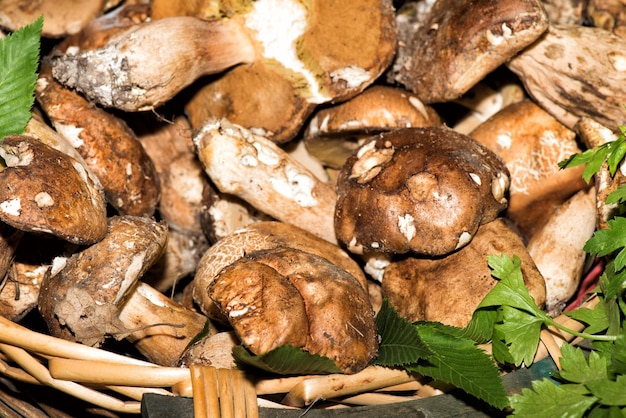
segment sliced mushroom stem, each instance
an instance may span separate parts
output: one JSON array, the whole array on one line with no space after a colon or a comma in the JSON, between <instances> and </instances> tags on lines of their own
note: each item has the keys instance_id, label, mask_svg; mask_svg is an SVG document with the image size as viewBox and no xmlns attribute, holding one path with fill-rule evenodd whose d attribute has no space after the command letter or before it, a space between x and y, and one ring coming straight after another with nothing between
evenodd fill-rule
<instances>
[{"instance_id":1,"label":"sliced mushroom stem","mask_svg":"<svg viewBox=\"0 0 626 418\"><path fill-rule=\"evenodd\" d=\"M220 72L239 63L250 62L257 56L253 44L237 20L216 20L210 22L191 17L179 16L138 24L112 38L104 47L89 51L59 55L53 59L53 74L61 83L78 90L91 99L105 106L111 106L130 111L151 109L170 99L182 89L201 76ZM158 55L158 63L153 60Z\"/></svg>"},{"instance_id":2,"label":"sliced mushroom stem","mask_svg":"<svg viewBox=\"0 0 626 418\"><path fill-rule=\"evenodd\" d=\"M134 343L136 349L153 363L165 366L175 366L180 356L193 338L201 332L207 320L205 316L184 307L147 284L140 282L120 310L119 317L124 325L131 332L126 339Z\"/></svg>"}]
</instances>

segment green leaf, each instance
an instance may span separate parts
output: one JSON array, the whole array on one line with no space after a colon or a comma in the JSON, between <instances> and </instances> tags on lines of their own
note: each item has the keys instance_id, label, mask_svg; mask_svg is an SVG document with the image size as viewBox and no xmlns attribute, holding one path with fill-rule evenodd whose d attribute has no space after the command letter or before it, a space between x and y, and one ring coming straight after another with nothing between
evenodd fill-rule
<instances>
[{"instance_id":1,"label":"green leaf","mask_svg":"<svg viewBox=\"0 0 626 418\"><path fill-rule=\"evenodd\" d=\"M592 176L598 172L605 161L609 152L609 143L606 143L593 149L587 150L581 153L571 155L569 158L558 163L558 166L562 169L576 166L584 164L586 165L583 171L583 178L588 184Z\"/></svg>"},{"instance_id":2,"label":"green leaf","mask_svg":"<svg viewBox=\"0 0 626 418\"><path fill-rule=\"evenodd\" d=\"M488 261L489 265L492 269L493 276L501 280L494 287L485 297L478 307L479 309L484 307L505 305L523 310L545 321L550 319L546 313L536 306L534 299L530 295L523 280L521 269L521 260L516 256L512 259L506 255L496 256L488 256Z\"/></svg>"},{"instance_id":3,"label":"green leaf","mask_svg":"<svg viewBox=\"0 0 626 418\"><path fill-rule=\"evenodd\" d=\"M590 352L588 360L580 348L575 348L569 344L563 344L561 348L562 357L560 360L562 370L558 373L561 378L573 383L585 383L596 381L608 380L607 367L607 359L594 351Z\"/></svg>"},{"instance_id":4,"label":"green leaf","mask_svg":"<svg viewBox=\"0 0 626 418\"><path fill-rule=\"evenodd\" d=\"M400 316L387 299L384 299L376 319L377 330L381 338L378 356L374 363L383 366L393 366L409 364L417 362L420 358L424 358L431 354L429 350L421 340L414 325Z\"/></svg>"},{"instance_id":5,"label":"green leaf","mask_svg":"<svg viewBox=\"0 0 626 418\"><path fill-rule=\"evenodd\" d=\"M626 375L626 335L622 333L622 334L618 336L611 348L610 362L611 370L612 374L617 374Z\"/></svg>"},{"instance_id":6,"label":"green leaf","mask_svg":"<svg viewBox=\"0 0 626 418\"><path fill-rule=\"evenodd\" d=\"M626 154L626 144L624 134L621 134L615 141L609 142L609 154L607 159L607 163L611 176L614 176L621 162Z\"/></svg>"},{"instance_id":7,"label":"green leaf","mask_svg":"<svg viewBox=\"0 0 626 418\"><path fill-rule=\"evenodd\" d=\"M23 133L31 115L31 108L34 102L34 92L37 75L41 32L43 25L43 16L40 16L36 21L10 34L5 38L0 40L0 140L8 135Z\"/></svg>"},{"instance_id":8,"label":"green leaf","mask_svg":"<svg viewBox=\"0 0 626 418\"><path fill-rule=\"evenodd\" d=\"M256 356L251 354L244 346L234 346L232 352L233 356L237 364L242 367L251 366L272 373L284 375L330 374L331 373L343 373L331 359L316 354L312 354L288 345L283 345L265 354Z\"/></svg>"},{"instance_id":9,"label":"green leaf","mask_svg":"<svg viewBox=\"0 0 626 418\"><path fill-rule=\"evenodd\" d=\"M480 344L486 343L492 339L493 335L493 330L496 319L497 313L496 309L486 308L482 308L474 311L470 321L463 331L463 336L471 339Z\"/></svg>"},{"instance_id":10,"label":"green leaf","mask_svg":"<svg viewBox=\"0 0 626 418\"><path fill-rule=\"evenodd\" d=\"M624 418L625 415L620 407L612 406L607 406L598 404L593 406L593 407L588 414L586 418Z\"/></svg>"},{"instance_id":11,"label":"green leaf","mask_svg":"<svg viewBox=\"0 0 626 418\"><path fill-rule=\"evenodd\" d=\"M540 333L543 321L525 312L503 305L499 311L500 314L499 319L503 322L499 322L495 324L496 335L503 339L506 345L515 365L520 366L523 362L527 367L532 364L537 350L540 337Z\"/></svg>"},{"instance_id":12,"label":"green leaf","mask_svg":"<svg viewBox=\"0 0 626 418\"><path fill-rule=\"evenodd\" d=\"M610 193L605 200L606 204L623 203L626 199L626 185L620 185L617 189Z\"/></svg>"},{"instance_id":13,"label":"green leaf","mask_svg":"<svg viewBox=\"0 0 626 418\"><path fill-rule=\"evenodd\" d=\"M586 385L593 395L596 396L601 404L609 406L626 406L626 376L620 374L615 381L608 380L588 382Z\"/></svg>"},{"instance_id":14,"label":"green leaf","mask_svg":"<svg viewBox=\"0 0 626 418\"><path fill-rule=\"evenodd\" d=\"M607 306L603 299L599 299L597 305L592 309L581 307L569 312L564 312L565 315L588 325L585 330L586 333L593 334L606 330L609 326L608 313Z\"/></svg>"},{"instance_id":15,"label":"green leaf","mask_svg":"<svg viewBox=\"0 0 626 418\"><path fill-rule=\"evenodd\" d=\"M621 270L626 264L626 250L623 249L626 247L626 218L622 217L618 217L607 221L608 228L596 231L590 239L588 240L583 248L588 253L602 257L613 253L620 250L614 261L616 271Z\"/></svg>"},{"instance_id":16,"label":"green leaf","mask_svg":"<svg viewBox=\"0 0 626 418\"><path fill-rule=\"evenodd\" d=\"M521 394L515 394L509 397L513 411L513 416L540 418L579 418L584 416L586 411L598 400L595 397L586 395L580 386L583 385L573 385L579 388L568 388L569 385L565 385L557 386L548 379L532 381L532 389L527 388L523 388Z\"/></svg>"},{"instance_id":17,"label":"green leaf","mask_svg":"<svg viewBox=\"0 0 626 418\"><path fill-rule=\"evenodd\" d=\"M474 342L469 339L461 338L457 335L451 334L450 330L438 324L430 323L417 323L416 328L421 339L432 353L426 361L422 360L415 365L407 367L407 369L455 386L497 408L501 409L508 406L508 399L497 368L492 358L482 350L475 346Z\"/></svg>"}]
</instances>

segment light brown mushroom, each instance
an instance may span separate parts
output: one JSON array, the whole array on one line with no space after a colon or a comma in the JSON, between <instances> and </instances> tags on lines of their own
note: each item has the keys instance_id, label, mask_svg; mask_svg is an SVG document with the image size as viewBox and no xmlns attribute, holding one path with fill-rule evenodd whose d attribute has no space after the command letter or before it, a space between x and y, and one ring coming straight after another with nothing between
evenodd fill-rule
<instances>
[{"instance_id":1,"label":"light brown mushroom","mask_svg":"<svg viewBox=\"0 0 626 418\"><path fill-rule=\"evenodd\" d=\"M506 212L507 217L514 221L526 238L530 237L544 225L554 210L574 194L586 186L582 178L583 166L561 171L557 163L581 151L577 143L575 132L564 126L548 113L530 100L509 105L469 133L473 138L496 153L504 160L511 175L509 202Z\"/></svg>"},{"instance_id":2,"label":"light brown mushroom","mask_svg":"<svg viewBox=\"0 0 626 418\"><path fill-rule=\"evenodd\" d=\"M402 89L387 86L377 85L365 90L357 96L349 100L336 105L319 109L310 120L303 135L303 141L310 153L329 167L339 169L348 157L360 144L360 140L377 133L398 128L430 126L436 126L441 124L441 119L437 113L432 107L425 105L414 95Z\"/></svg>"},{"instance_id":3,"label":"light brown mushroom","mask_svg":"<svg viewBox=\"0 0 626 418\"><path fill-rule=\"evenodd\" d=\"M358 254L369 252L405 253L409 251L432 255L443 255L467 245L480 225L492 221L507 205L506 194L509 182L509 174L504 162L494 153L471 138L443 127L401 129L376 135L364 144L351 156L343 167L337 180L337 200L335 216L335 229L338 240L352 252Z\"/></svg>"},{"instance_id":4,"label":"light brown mushroom","mask_svg":"<svg viewBox=\"0 0 626 418\"><path fill-rule=\"evenodd\" d=\"M106 0L41 0L32 2L21 0L3 0L0 4L0 26L10 31L16 30L36 20L40 15L44 15L44 23L41 36L59 38L71 34L77 33L91 21L105 11Z\"/></svg>"},{"instance_id":5,"label":"light brown mushroom","mask_svg":"<svg viewBox=\"0 0 626 418\"><path fill-rule=\"evenodd\" d=\"M212 318L224 321L224 318L216 308L212 300L207 293L207 288L214 282L215 278L221 270L245 255L252 252L279 247L287 247L297 249L318 255L327 259L333 264L348 272L357 279L363 288L367 287L367 281L358 264L353 260L342 250L336 246L304 230L289 224L278 222L256 222L245 227L220 240L206 251L200 261L192 283L194 299L202 311Z\"/></svg>"},{"instance_id":6,"label":"light brown mushroom","mask_svg":"<svg viewBox=\"0 0 626 418\"><path fill-rule=\"evenodd\" d=\"M458 98L488 74L536 40L548 28L548 18L539 0L488 0L478 1L456 0L438 0L426 14L425 19L418 24L414 32L408 31L399 33L399 46L392 72L388 75L391 80L400 83L415 93L426 103L442 102Z\"/></svg>"},{"instance_id":7,"label":"light brown mushroom","mask_svg":"<svg viewBox=\"0 0 626 418\"><path fill-rule=\"evenodd\" d=\"M106 207L103 194L80 162L50 147L27 135L13 135L5 137L0 145L0 154L7 166L0 174L0 183L4 185L0 190L0 220L18 229L30 232L52 234L75 244L90 244L100 240L106 235Z\"/></svg>"},{"instance_id":8,"label":"light brown mushroom","mask_svg":"<svg viewBox=\"0 0 626 418\"><path fill-rule=\"evenodd\" d=\"M309 8L296 1L282 0L263 0L256 2L228 19L203 20L188 16L171 16L140 24L112 38L107 45L94 51L81 51L60 56L53 62L53 74L63 83L80 91L98 103L126 110L143 110L153 108L165 102L201 76L221 72L237 64L268 60L283 73L283 77L298 85L301 95L316 103L356 94L380 75L393 54L395 43L391 6L382 7L379 0L372 0L367 9L342 3L314 2ZM341 25L334 24L339 14L362 11L362 19L341 19ZM380 26L380 30L368 38L374 42L365 49L362 36ZM159 66L149 65L155 51L159 51ZM384 17L391 21L389 25L380 24ZM341 37L343 42L330 42Z\"/></svg>"},{"instance_id":9,"label":"light brown mushroom","mask_svg":"<svg viewBox=\"0 0 626 418\"><path fill-rule=\"evenodd\" d=\"M545 280L546 286L546 302L545 307L548 314L554 317L558 316L578 289L587 259L587 255L583 248L596 229L596 192L592 187L577 193L557 208L547 222L529 241L527 247L529 253Z\"/></svg>"},{"instance_id":10,"label":"light brown mushroom","mask_svg":"<svg viewBox=\"0 0 626 418\"><path fill-rule=\"evenodd\" d=\"M543 306L546 299L546 287L543 278L518 235L511 230L502 219L497 219L480 227L474 238L469 244L458 251L441 258L430 258L414 256L408 256L393 262L386 268L382 283L382 293L403 317L411 321L423 320L440 322L459 327L466 326L477 306L497 282L491 275L487 262L487 256L505 254L511 257L517 255L523 261L521 266L525 284L538 306Z\"/></svg>"},{"instance_id":11,"label":"light brown mushroom","mask_svg":"<svg viewBox=\"0 0 626 418\"><path fill-rule=\"evenodd\" d=\"M507 63L507 67L521 78L529 95L542 107L568 128L573 129L581 117L588 117L615 131L626 115L623 105L626 100L626 65L626 40L604 29L574 25L551 25L548 30L535 42Z\"/></svg>"},{"instance_id":12,"label":"light brown mushroom","mask_svg":"<svg viewBox=\"0 0 626 418\"><path fill-rule=\"evenodd\" d=\"M144 217L122 216L109 217L107 233L105 238L68 258L62 257L55 258L50 276L43 282L39 297L39 309L52 335L62 338L96 346L101 344L107 335L113 335L121 339L128 331L118 317L120 308L135 289L136 283L146 271L162 254L167 242L167 225Z\"/></svg>"},{"instance_id":13,"label":"light brown mushroom","mask_svg":"<svg viewBox=\"0 0 626 418\"><path fill-rule=\"evenodd\" d=\"M92 172L99 178L109 204L122 215L147 216L153 215L160 197L160 190L156 171L152 162L133 132L123 120L95 106L77 93L59 84L52 76L49 62L45 59L40 68L36 91L37 101L43 108L55 129L73 145L83 158Z\"/></svg>"},{"instance_id":14,"label":"light brown mushroom","mask_svg":"<svg viewBox=\"0 0 626 418\"><path fill-rule=\"evenodd\" d=\"M344 373L355 373L365 368L379 351L373 310L369 302L367 292L355 277L323 257L303 251L290 248L277 247L248 254L220 271L214 281L209 287L209 294L226 315L243 344L254 354L260 355L282 345L289 345L330 358Z\"/></svg>"}]
</instances>

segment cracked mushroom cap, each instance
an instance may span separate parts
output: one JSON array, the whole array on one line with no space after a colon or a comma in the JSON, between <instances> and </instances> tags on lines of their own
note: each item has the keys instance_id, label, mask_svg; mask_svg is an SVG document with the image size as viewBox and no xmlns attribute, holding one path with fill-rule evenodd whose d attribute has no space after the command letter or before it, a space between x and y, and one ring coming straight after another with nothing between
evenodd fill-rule
<instances>
[{"instance_id":1,"label":"cracked mushroom cap","mask_svg":"<svg viewBox=\"0 0 626 418\"><path fill-rule=\"evenodd\" d=\"M506 193L509 185L509 173L503 161L495 154L470 137L445 128L426 127L403 129L380 134L370 139L351 156L343 167L337 180L337 202L335 216L335 229L338 240L352 252L360 254L369 251L399 253L414 252L431 255L443 255L465 246L472 238L480 225L493 220L507 205Z\"/></svg>"}]
</instances>

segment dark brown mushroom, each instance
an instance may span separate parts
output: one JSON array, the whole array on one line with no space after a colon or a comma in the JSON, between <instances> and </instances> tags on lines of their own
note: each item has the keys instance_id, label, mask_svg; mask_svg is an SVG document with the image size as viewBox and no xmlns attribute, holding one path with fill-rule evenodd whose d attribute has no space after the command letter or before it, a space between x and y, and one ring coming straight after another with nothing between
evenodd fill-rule
<instances>
[{"instance_id":1,"label":"dark brown mushroom","mask_svg":"<svg viewBox=\"0 0 626 418\"><path fill-rule=\"evenodd\" d=\"M90 244L100 240L106 235L106 206L103 194L80 162L26 135L14 135L5 137L0 145L0 155L8 166L0 174L0 216L0 220L18 229L30 232L52 234L75 244Z\"/></svg>"},{"instance_id":2,"label":"dark brown mushroom","mask_svg":"<svg viewBox=\"0 0 626 418\"><path fill-rule=\"evenodd\" d=\"M426 103L441 102L458 98L484 77L537 39L548 28L548 18L539 0L483 0L479 1L457 0L437 0L414 31L399 31L399 47L393 69L389 77L415 93Z\"/></svg>"},{"instance_id":3,"label":"dark brown mushroom","mask_svg":"<svg viewBox=\"0 0 626 418\"><path fill-rule=\"evenodd\" d=\"M442 255L462 247L468 243L480 225L491 221L507 206L506 194L509 182L508 170L501 159L491 151L468 136L440 127L402 129L381 134L372 138L358 149L346 162L337 180L337 200L335 218L335 229L338 240L354 253L370 252L405 253L409 251L432 255Z\"/></svg>"}]
</instances>

